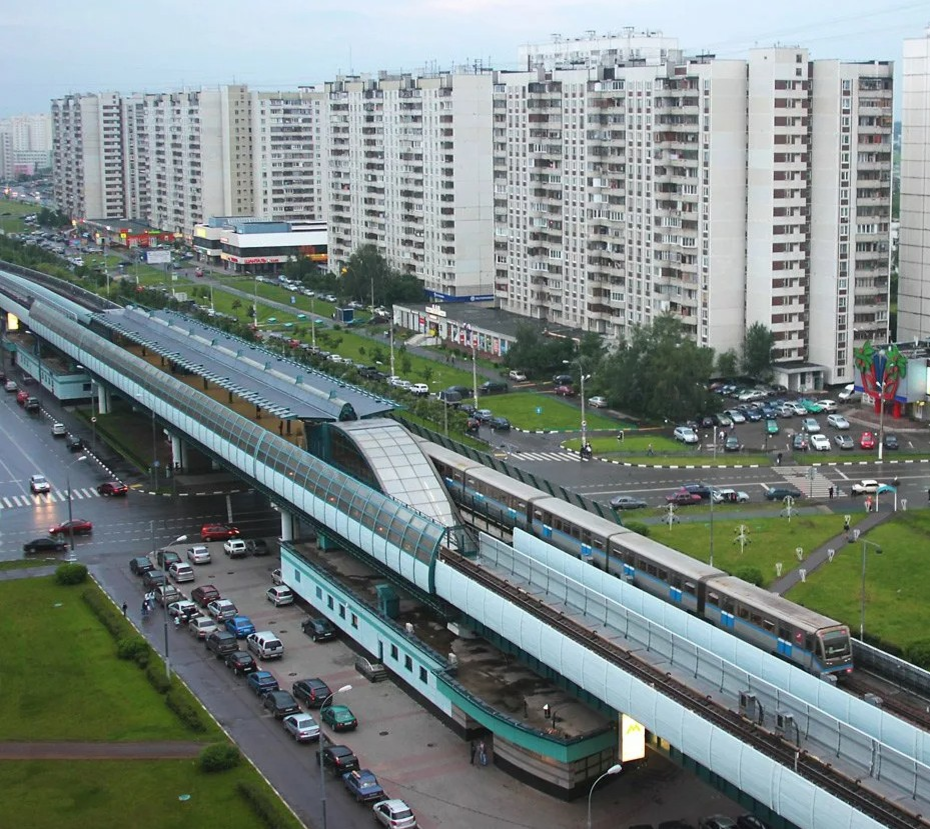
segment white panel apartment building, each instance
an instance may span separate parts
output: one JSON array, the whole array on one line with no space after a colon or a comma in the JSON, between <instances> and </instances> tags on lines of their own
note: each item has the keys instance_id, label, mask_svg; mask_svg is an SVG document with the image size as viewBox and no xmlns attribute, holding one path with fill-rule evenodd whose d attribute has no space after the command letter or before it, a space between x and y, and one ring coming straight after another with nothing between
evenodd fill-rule
<instances>
[{"instance_id":1,"label":"white panel apartment building","mask_svg":"<svg viewBox=\"0 0 930 829\"><path fill-rule=\"evenodd\" d=\"M52 136L50 115L46 113L13 116L0 120L0 178L6 181L12 179L18 168L31 168L37 171L48 169L51 164Z\"/></svg>"},{"instance_id":2,"label":"white panel apartment building","mask_svg":"<svg viewBox=\"0 0 930 829\"><path fill-rule=\"evenodd\" d=\"M904 40L903 71L899 270L898 321L898 342L930 338L930 27L923 37Z\"/></svg>"},{"instance_id":3,"label":"white panel apartment building","mask_svg":"<svg viewBox=\"0 0 930 829\"><path fill-rule=\"evenodd\" d=\"M86 218L114 218L126 216L123 140L123 117L121 96L115 92L90 95L71 95L51 102L53 144L54 198L60 210L73 217Z\"/></svg>"}]
</instances>

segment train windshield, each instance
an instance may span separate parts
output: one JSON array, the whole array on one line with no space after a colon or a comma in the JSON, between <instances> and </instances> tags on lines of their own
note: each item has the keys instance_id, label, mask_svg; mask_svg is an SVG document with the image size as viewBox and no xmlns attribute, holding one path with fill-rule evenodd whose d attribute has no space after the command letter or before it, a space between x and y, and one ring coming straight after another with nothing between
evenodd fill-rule
<instances>
[{"instance_id":1,"label":"train windshield","mask_svg":"<svg viewBox=\"0 0 930 829\"><path fill-rule=\"evenodd\" d=\"M849 635L847 631L842 629L832 631L821 634L825 658L829 660L848 656L850 652L850 646Z\"/></svg>"}]
</instances>

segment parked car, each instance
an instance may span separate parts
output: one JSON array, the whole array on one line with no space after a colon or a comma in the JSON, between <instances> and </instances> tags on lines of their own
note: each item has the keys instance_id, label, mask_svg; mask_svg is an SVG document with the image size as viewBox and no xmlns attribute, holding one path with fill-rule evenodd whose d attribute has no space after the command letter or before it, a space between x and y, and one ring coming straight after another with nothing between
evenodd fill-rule
<instances>
[{"instance_id":1,"label":"parked car","mask_svg":"<svg viewBox=\"0 0 930 829\"><path fill-rule=\"evenodd\" d=\"M837 411L837 404L834 400L830 399L819 400L818 402L822 411L828 413L832 413Z\"/></svg>"},{"instance_id":2,"label":"parked car","mask_svg":"<svg viewBox=\"0 0 930 829\"><path fill-rule=\"evenodd\" d=\"M782 500L788 496L795 499L803 497L801 491L794 487L786 485L772 487L767 490L765 494L765 499L773 501Z\"/></svg>"},{"instance_id":3,"label":"parked car","mask_svg":"<svg viewBox=\"0 0 930 829\"><path fill-rule=\"evenodd\" d=\"M875 448L876 442L874 436L871 432L867 431L862 433L859 442L860 448L864 450L870 450Z\"/></svg>"},{"instance_id":4,"label":"parked car","mask_svg":"<svg viewBox=\"0 0 930 829\"><path fill-rule=\"evenodd\" d=\"M389 829L415 829L418 825L412 809L401 799L390 799L379 802L373 806L373 813L376 821Z\"/></svg>"},{"instance_id":5,"label":"parked car","mask_svg":"<svg viewBox=\"0 0 930 829\"><path fill-rule=\"evenodd\" d=\"M724 452L737 452L741 451L743 447L738 438L734 435L730 435L726 437L724 448Z\"/></svg>"},{"instance_id":6,"label":"parked car","mask_svg":"<svg viewBox=\"0 0 930 829\"><path fill-rule=\"evenodd\" d=\"M837 414L830 414L827 418L827 424L832 427L841 430L848 430L850 427L850 423L844 416Z\"/></svg>"},{"instance_id":7,"label":"parked car","mask_svg":"<svg viewBox=\"0 0 930 829\"><path fill-rule=\"evenodd\" d=\"M258 666L253 656L246 651L238 650L227 655L224 660L226 667L232 670L235 675L248 675L258 670Z\"/></svg>"},{"instance_id":8,"label":"parked car","mask_svg":"<svg viewBox=\"0 0 930 829\"><path fill-rule=\"evenodd\" d=\"M697 494L702 500L709 500L712 494L711 487L702 483L685 483L680 488L693 494Z\"/></svg>"},{"instance_id":9,"label":"parked car","mask_svg":"<svg viewBox=\"0 0 930 829\"><path fill-rule=\"evenodd\" d=\"M474 412L473 417L482 424L489 423L493 417L493 413L491 409L481 408L483 409L478 409Z\"/></svg>"},{"instance_id":10,"label":"parked car","mask_svg":"<svg viewBox=\"0 0 930 829\"><path fill-rule=\"evenodd\" d=\"M279 686L275 677L269 671L254 671L248 675L247 680L248 687L258 696L263 696L267 693L279 690Z\"/></svg>"},{"instance_id":11,"label":"parked car","mask_svg":"<svg viewBox=\"0 0 930 829\"><path fill-rule=\"evenodd\" d=\"M817 433L821 431L820 423L814 418L807 417L802 420L802 429L809 434Z\"/></svg>"},{"instance_id":12,"label":"parked car","mask_svg":"<svg viewBox=\"0 0 930 829\"><path fill-rule=\"evenodd\" d=\"M163 571L153 568L153 569L142 574L142 583L146 590L151 590L159 586L166 584L167 580L166 575Z\"/></svg>"},{"instance_id":13,"label":"parked car","mask_svg":"<svg viewBox=\"0 0 930 829\"><path fill-rule=\"evenodd\" d=\"M190 619L188 623L188 628L191 634L200 639L205 639L211 634L219 630L215 620L209 617L200 615Z\"/></svg>"},{"instance_id":14,"label":"parked car","mask_svg":"<svg viewBox=\"0 0 930 829\"><path fill-rule=\"evenodd\" d=\"M239 538L240 532L238 528L224 524L204 524L201 529L201 540L205 542L214 541L225 541L232 538Z\"/></svg>"},{"instance_id":15,"label":"parked car","mask_svg":"<svg viewBox=\"0 0 930 829\"><path fill-rule=\"evenodd\" d=\"M167 608L168 615L179 620L180 623L188 624L191 618L199 615L199 609L195 603L185 599L181 599L170 603Z\"/></svg>"},{"instance_id":16,"label":"parked car","mask_svg":"<svg viewBox=\"0 0 930 829\"><path fill-rule=\"evenodd\" d=\"M727 816L721 815L714 815L699 819L699 829L736 829L737 825L735 820Z\"/></svg>"},{"instance_id":17,"label":"parked car","mask_svg":"<svg viewBox=\"0 0 930 829\"><path fill-rule=\"evenodd\" d=\"M511 425L508 419L504 417L492 417L488 424L492 431L498 432L505 431L510 431Z\"/></svg>"},{"instance_id":18,"label":"parked car","mask_svg":"<svg viewBox=\"0 0 930 829\"><path fill-rule=\"evenodd\" d=\"M67 435L67 429L64 424L58 422L54 422L51 427L51 433L53 437L63 437Z\"/></svg>"},{"instance_id":19,"label":"parked car","mask_svg":"<svg viewBox=\"0 0 930 829\"><path fill-rule=\"evenodd\" d=\"M255 632L255 627L250 618L246 616L237 615L225 620L225 629L229 632L236 636L237 639L244 639L249 635Z\"/></svg>"},{"instance_id":20,"label":"parked car","mask_svg":"<svg viewBox=\"0 0 930 829\"><path fill-rule=\"evenodd\" d=\"M736 820L737 829L770 829L769 825L753 815L749 814L740 815Z\"/></svg>"},{"instance_id":21,"label":"parked car","mask_svg":"<svg viewBox=\"0 0 930 829\"><path fill-rule=\"evenodd\" d=\"M280 568L277 568L272 571L271 576L272 581L274 585L284 585L283 576L282 572Z\"/></svg>"},{"instance_id":22,"label":"parked car","mask_svg":"<svg viewBox=\"0 0 930 829\"><path fill-rule=\"evenodd\" d=\"M54 553L63 552L68 549L68 543L49 537L47 538L39 538L26 542L23 546L23 552L27 554L42 553Z\"/></svg>"},{"instance_id":23,"label":"parked car","mask_svg":"<svg viewBox=\"0 0 930 829\"><path fill-rule=\"evenodd\" d=\"M329 620L323 617L309 617L302 622L301 628L304 633L315 642L328 641L336 638L337 629Z\"/></svg>"},{"instance_id":24,"label":"parked car","mask_svg":"<svg viewBox=\"0 0 930 829\"><path fill-rule=\"evenodd\" d=\"M443 390L438 393L437 398L446 404L452 406L456 406L461 403L463 396L457 392L448 390Z\"/></svg>"},{"instance_id":25,"label":"parked car","mask_svg":"<svg viewBox=\"0 0 930 829\"><path fill-rule=\"evenodd\" d=\"M594 408L608 408L608 401L606 397L600 396L594 396L589 398L587 402L590 407Z\"/></svg>"},{"instance_id":26,"label":"parked car","mask_svg":"<svg viewBox=\"0 0 930 829\"><path fill-rule=\"evenodd\" d=\"M271 550L267 541L261 537L257 539L251 539L246 541L247 553L253 556L260 557L270 555Z\"/></svg>"},{"instance_id":27,"label":"parked car","mask_svg":"<svg viewBox=\"0 0 930 829\"><path fill-rule=\"evenodd\" d=\"M808 436L806 434L798 432L792 438L792 447L794 451L807 451L810 445Z\"/></svg>"},{"instance_id":28,"label":"parked car","mask_svg":"<svg viewBox=\"0 0 930 829\"><path fill-rule=\"evenodd\" d=\"M516 370L511 370L508 374L508 379L518 382L524 382L528 379L524 372Z\"/></svg>"},{"instance_id":29,"label":"parked car","mask_svg":"<svg viewBox=\"0 0 930 829\"><path fill-rule=\"evenodd\" d=\"M184 598L178 589L170 582L154 587L155 601L162 605L166 605L172 602L180 600Z\"/></svg>"},{"instance_id":30,"label":"parked car","mask_svg":"<svg viewBox=\"0 0 930 829\"><path fill-rule=\"evenodd\" d=\"M190 582L195 580L195 574L193 569L190 564L182 562L174 562L169 566L168 571L169 576L177 583L183 583Z\"/></svg>"},{"instance_id":31,"label":"parked car","mask_svg":"<svg viewBox=\"0 0 930 829\"><path fill-rule=\"evenodd\" d=\"M647 503L641 499L626 495L617 495L612 498L610 502L611 507L616 510L623 510L638 509L647 507Z\"/></svg>"},{"instance_id":32,"label":"parked car","mask_svg":"<svg viewBox=\"0 0 930 829\"><path fill-rule=\"evenodd\" d=\"M93 529L93 525L91 521L81 518L66 521L49 528L49 534L53 536L58 535L88 535L92 533Z\"/></svg>"},{"instance_id":33,"label":"parked car","mask_svg":"<svg viewBox=\"0 0 930 829\"><path fill-rule=\"evenodd\" d=\"M868 494L874 494L878 491L880 484L876 479L863 479L851 485L851 491L853 495Z\"/></svg>"},{"instance_id":34,"label":"parked car","mask_svg":"<svg viewBox=\"0 0 930 829\"><path fill-rule=\"evenodd\" d=\"M187 549L186 554L188 561L192 564L209 564L212 560L211 553L207 547L203 545L195 545Z\"/></svg>"},{"instance_id":35,"label":"parked car","mask_svg":"<svg viewBox=\"0 0 930 829\"><path fill-rule=\"evenodd\" d=\"M145 573L155 569L154 566L147 556L143 556L131 558L129 566L131 571L134 575L141 576Z\"/></svg>"},{"instance_id":36,"label":"parked car","mask_svg":"<svg viewBox=\"0 0 930 829\"><path fill-rule=\"evenodd\" d=\"M307 742L319 740L320 735L320 730L319 726L311 715L307 713L301 712L284 717L282 723L285 730L298 742Z\"/></svg>"},{"instance_id":37,"label":"parked car","mask_svg":"<svg viewBox=\"0 0 930 829\"><path fill-rule=\"evenodd\" d=\"M266 590L266 599L276 607L293 604L295 598L293 592L287 587L282 585L280 586L273 586Z\"/></svg>"},{"instance_id":38,"label":"parked car","mask_svg":"<svg viewBox=\"0 0 930 829\"><path fill-rule=\"evenodd\" d=\"M292 692L295 697L309 708L319 708L331 694L329 686L322 680L318 678L308 678L295 681L292 685Z\"/></svg>"},{"instance_id":39,"label":"parked car","mask_svg":"<svg viewBox=\"0 0 930 829\"><path fill-rule=\"evenodd\" d=\"M263 703L264 708L272 714L277 719L281 719L286 716L300 713L300 708L296 700L289 692L278 689L265 693Z\"/></svg>"},{"instance_id":40,"label":"parked car","mask_svg":"<svg viewBox=\"0 0 930 829\"><path fill-rule=\"evenodd\" d=\"M248 556L248 549L244 540L236 538L231 538L224 542L223 547L224 553L231 558L241 558Z\"/></svg>"},{"instance_id":41,"label":"parked car","mask_svg":"<svg viewBox=\"0 0 930 829\"><path fill-rule=\"evenodd\" d=\"M206 608L210 603L220 599L220 592L213 584L204 584L193 589L191 593L191 600L198 604L201 608Z\"/></svg>"},{"instance_id":42,"label":"parked car","mask_svg":"<svg viewBox=\"0 0 930 829\"><path fill-rule=\"evenodd\" d=\"M816 451L829 451L831 447L831 442L827 436L819 433L812 435L810 441L811 448Z\"/></svg>"},{"instance_id":43,"label":"parked car","mask_svg":"<svg viewBox=\"0 0 930 829\"><path fill-rule=\"evenodd\" d=\"M676 440L686 444L696 444L699 442L699 438L696 432L691 427L685 426L679 426L674 429L673 435Z\"/></svg>"},{"instance_id":44,"label":"parked car","mask_svg":"<svg viewBox=\"0 0 930 829\"><path fill-rule=\"evenodd\" d=\"M885 449L890 450L899 450L899 442L897 436L893 434L885 434L883 441Z\"/></svg>"},{"instance_id":45,"label":"parked car","mask_svg":"<svg viewBox=\"0 0 930 829\"><path fill-rule=\"evenodd\" d=\"M384 790L378 781L374 773L367 769L359 769L344 773L342 777L346 790L355 798L356 802L370 802L379 801L384 798Z\"/></svg>"},{"instance_id":46,"label":"parked car","mask_svg":"<svg viewBox=\"0 0 930 829\"><path fill-rule=\"evenodd\" d=\"M508 391L508 387L507 383L494 381L487 381L478 386L479 393L485 395L506 393Z\"/></svg>"},{"instance_id":47,"label":"parked car","mask_svg":"<svg viewBox=\"0 0 930 829\"><path fill-rule=\"evenodd\" d=\"M702 500L700 496L683 489L681 489L665 497L666 502L678 506L683 506L699 504Z\"/></svg>"},{"instance_id":48,"label":"parked car","mask_svg":"<svg viewBox=\"0 0 930 829\"><path fill-rule=\"evenodd\" d=\"M317 762L334 775L342 776L345 772L360 768L357 756L345 745L328 745L317 752Z\"/></svg>"},{"instance_id":49,"label":"parked car","mask_svg":"<svg viewBox=\"0 0 930 829\"><path fill-rule=\"evenodd\" d=\"M559 385L554 388L554 392L556 396L567 397L573 397L576 395L576 391L572 385Z\"/></svg>"},{"instance_id":50,"label":"parked car","mask_svg":"<svg viewBox=\"0 0 930 829\"><path fill-rule=\"evenodd\" d=\"M715 489L712 493L712 499L714 503L744 503L750 500L747 493L727 488L722 489Z\"/></svg>"},{"instance_id":51,"label":"parked car","mask_svg":"<svg viewBox=\"0 0 930 829\"><path fill-rule=\"evenodd\" d=\"M839 433L834 436L834 442L839 449L844 450L853 450L855 445L851 436L844 433Z\"/></svg>"},{"instance_id":52,"label":"parked car","mask_svg":"<svg viewBox=\"0 0 930 829\"><path fill-rule=\"evenodd\" d=\"M106 497L123 496L127 495L129 490L128 486L119 481L108 481L97 486L97 491L99 495Z\"/></svg>"},{"instance_id":53,"label":"parked car","mask_svg":"<svg viewBox=\"0 0 930 829\"><path fill-rule=\"evenodd\" d=\"M221 599L217 599L207 604L207 614L221 624L225 624L226 620L234 617L239 614L236 606L231 600Z\"/></svg>"},{"instance_id":54,"label":"parked car","mask_svg":"<svg viewBox=\"0 0 930 829\"><path fill-rule=\"evenodd\" d=\"M181 558L179 554L173 550L161 549L156 551L155 560L158 567L166 570L173 564L181 562Z\"/></svg>"},{"instance_id":55,"label":"parked car","mask_svg":"<svg viewBox=\"0 0 930 829\"><path fill-rule=\"evenodd\" d=\"M30 476L30 489L33 494L47 493L51 491L51 487L44 475L38 474L34 474Z\"/></svg>"}]
</instances>

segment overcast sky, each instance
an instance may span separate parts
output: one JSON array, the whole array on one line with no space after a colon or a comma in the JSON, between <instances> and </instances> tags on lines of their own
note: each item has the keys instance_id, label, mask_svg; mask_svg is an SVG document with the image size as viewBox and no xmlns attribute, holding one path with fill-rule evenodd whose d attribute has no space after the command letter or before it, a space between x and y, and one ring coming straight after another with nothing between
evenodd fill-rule
<instances>
[{"instance_id":1,"label":"overcast sky","mask_svg":"<svg viewBox=\"0 0 930 829\"><path fill-rule=\"evenodd\" d=\"M477 61L494 68L515 69L518 45L551 41L553 34L576 38L591 30L603 34L626 28L657 30L677 39L686 52L709 51L723 57L741 57L754 46L803 44L815 58L900 61L902 39L923 36L930 19L930 3L887 0L553 0L235 0L124 2L110 0L6 0L0 21L0 116L49 110L49 100L69 93L163 91L240 82L261 89L290 89L331 79L339 73L446 68Z\"/></svg>"}]
</instances>

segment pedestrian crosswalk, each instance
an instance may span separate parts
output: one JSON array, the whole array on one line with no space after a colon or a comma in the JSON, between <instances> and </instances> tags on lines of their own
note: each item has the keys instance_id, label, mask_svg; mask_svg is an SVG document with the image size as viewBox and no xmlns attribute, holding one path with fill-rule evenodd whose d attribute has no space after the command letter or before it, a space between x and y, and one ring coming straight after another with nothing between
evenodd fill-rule
<instances>
[{"instance_id":1,"label":"pedestrian crosswalk","mask_svg":"<svg viewBox=\"0 0 930 829\"><path fill-rule=\"evenodd\" d=\"M802 492L805 497L824 498L829 498L831 488L834 488L834 495L840 495L835 482L823 475L819 467L811 466L797 466L795 467L780 467L778 470L787 483L795 487Z\"/></svg>"},{"instance_id":2,"label":"pedestrian crosswalk","mask_svg":"<svg viewBox=\"0 0 930 829\"><path fill-rule=\"evenodd\" d=\"M579 454L565 451L559 452L512 452L507 455L513 460L532 461L561 461L580 462Z\"/></svg>"},{"instance_id":3,"label":"pedestrian crosswalk","mask_svg":"<svg viewBox=\"0 0 930 829\"><path fill-rule=\"evenodd\" d=\"M32 494L20 495L15 495L4 497L0 496L0 507L8 509L39 506L51 503L62 502L67 502L68 498L67 490L61 491L56 490L49 493L36 495ZM78 501L100 497L95 488L74 488L72 492L72 501Z\"/></svg>"}]
</instances>

